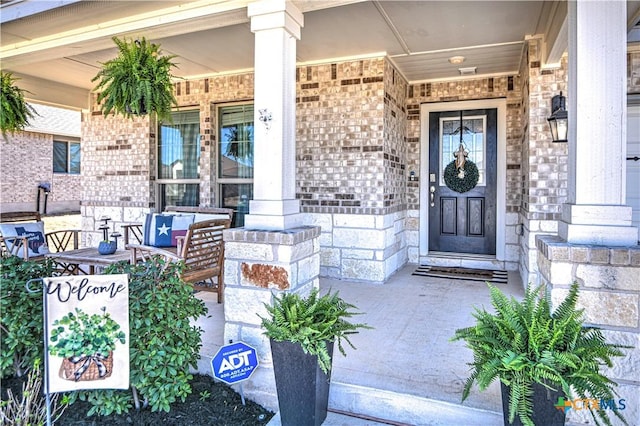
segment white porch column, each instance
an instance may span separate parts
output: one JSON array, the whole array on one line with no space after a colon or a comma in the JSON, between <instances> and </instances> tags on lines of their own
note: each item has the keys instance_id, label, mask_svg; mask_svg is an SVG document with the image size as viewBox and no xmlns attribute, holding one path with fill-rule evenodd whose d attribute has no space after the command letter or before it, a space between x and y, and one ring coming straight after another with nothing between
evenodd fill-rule
<instances>
[{"instance_id":1,"label":"white porch column","mask_svg":"<svg viewBox=\"0 0 640 426\"><path fill-rule=\"evenodd\" d=\"M255 35L254 152L254 196L251 202L249 215L245 216L245 229L282 230L301 226L300 202L295 197L295 143L296 43L300 36L300 30L303 24L303 15L291 2L283 0L265 0L248 4L248 15L251 19L251 30Z\"/></svg>"},{"instance_id":2,"label":"white porch column","mask_svg":"<svg viewBox=\"0 0 640 426\"><path fill-rule=\"evenodd\" d=\"M559 235L569 243L620 246L636 245L638 240L638 229L631 226L632 207L625 206L626 96L626 2L596 1L577 0L568 2L569 36L568 96L569 132L569 167L568 202L563 206L562 219L559 225Z\"/></svg>"}]
</instances>

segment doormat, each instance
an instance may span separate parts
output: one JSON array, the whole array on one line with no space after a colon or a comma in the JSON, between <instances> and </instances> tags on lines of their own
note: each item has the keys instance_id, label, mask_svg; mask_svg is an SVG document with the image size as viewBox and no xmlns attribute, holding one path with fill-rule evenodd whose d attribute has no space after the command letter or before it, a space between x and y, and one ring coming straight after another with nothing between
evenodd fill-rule
<instances>
[{"instance_id":1,"label":"doormat","mask_svg":"<svg viewBox=\"0 0 640 426\"><path fill-rule=\"evenodd\" d=\"M489 282L496 284L507 284L507 280L508 276L507 271L501 270L497 270L475 269L459 267L451 267L431 266L425 265L417 268L412 275L419 276L442 278L454 278L466 280Z\"/></svg>"}]
</instances>

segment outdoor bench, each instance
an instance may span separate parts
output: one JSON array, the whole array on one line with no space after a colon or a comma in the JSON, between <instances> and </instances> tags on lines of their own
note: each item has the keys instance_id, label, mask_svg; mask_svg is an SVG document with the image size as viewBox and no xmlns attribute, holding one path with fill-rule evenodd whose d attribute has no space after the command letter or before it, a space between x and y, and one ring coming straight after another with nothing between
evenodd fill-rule
<instances>
[{"instance_id":1,"label":"outdoor bench","mask_svg":"<svg viewBox=\"0 0 640 426\"><path fill-rule=\"evenodd\" d=\"M198 208L170 207L165 210L165 214L147 217L145 225L140 224L128 225L123 226L124 232L125 248L131 251L131 263L148 260L152 256L159 255L170 261L184 261L184 267L181 277L185 282L192 284L195 290L217 292L218 303L222 303L223 299L224 280L223 273L224 251L223 230L231 226L233 210L217 208ZM158 230L162 230L166 223L159 218L171 220L171 227L166 228L169 235L169 229L176 223L193 214L193 222L188 225L184 231L184 235L171 236L175 240L175 244L164 241L170 245L160 244L161 240L157 235ZM157 239L154 240L144 232L156 234Z\"/></svg>"}]
</instances>

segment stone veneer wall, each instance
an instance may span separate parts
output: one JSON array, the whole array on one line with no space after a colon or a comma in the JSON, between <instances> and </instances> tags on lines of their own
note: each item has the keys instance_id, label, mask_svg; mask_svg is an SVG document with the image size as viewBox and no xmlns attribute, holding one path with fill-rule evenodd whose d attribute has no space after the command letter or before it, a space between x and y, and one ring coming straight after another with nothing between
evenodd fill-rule
<instances>
[{"instance_id":1,"label":"stone veneer wall","mask_svg":"<svg viewBox=\"0 0 640 426\"><path fill-rule=\"evenodd\" d=\"M53 135L33 132L15 132L0 136L0 211L35 211L38 192L38 185L42 182L47 182L51 184L51 191L47 200L47 214L57 213L76 212L80 209L81 189L81 175L77 175L53 173ZM40 193L40 212L44 212L44 193ZM60 140L78 139L65 137Z\"/></svg>"},{"instance_id":2,"label":"stone veneer wall","mask_svg":"<svg viewBox=\"0 0 640 426\"><path fill-rule=\"evenodd\" d=\"M408 87L407 104L407 170L419 176L423 173L420 162L421 123L420 110L420 103L476 100L498 98L507 98L506 134L507 143L506 200L505 268L512 270L517 269L519 250L516 232L521 195L522 182L521 175L522 114L521 103L521 85L519 76L515 75L452 81L415 84ZM407 182L407 199L408 207L406 224L407 230L408 260L412 263L419 263L419 194L420 188L418 182Z\"/></svg>"},{"instance_id":3,"label":"stone veneer wall","mask_svg":"<svg viewBox=\"0 0 640 426\"><path fill-rule=\"evenodd\" d=\"M299 67L297 71L297 196L301 202L301 210L305 213L304 224L321 226L321 276L383 282L406 262L404 224L406 205L405 187L406 173L404 166L406 159L404 119L405 115L404 100L407 83L385 58L370 59Z\"/></svg>"},{"instance_id":4,"label":"stone veneer wall","mask_svg":"<svg viewBox=\"0 0 640 426\"><path fill-rule=\"evenodd\" d=\"M521 69L522 80L524 133L522 143L522 195L519 213L519 221L522 225L520 241L521 254L519 268L523 284L537 282L537 270L535 237L542 234L556 234L562 206L567 198L568 158L568 143L552 143L547 118L551 113L551 98L561 92L567 96L567 57L562 58L560 69L542 69L540 55L540 39L530 39Z\"/></svg>"},{"instance_id":5,"label":"stone veneer wall","mask_svg":"<svg viewBox=\"0 0 640 426\"><path fill-rule=\"evenodd\" d=\"M557 236L542 235L535 238L538 251L537 264L541 283L545 284L550 292L555 307L565 298L570 284L576 281L580 284L578 307L585 310L585 320L587 324L600 327L609 342L634 347L625 351L625 357L615 357L613 368L604 368L602 372L618 384L617 389L620 398L625 399L626 408L621 412L630 424L640 424L640 287L637 280L640 275L640 246L628 247L610 247L569 244ZM576 410L571 410L567 421L587 423L590 418Z\"/></svg>"}]
</instances>

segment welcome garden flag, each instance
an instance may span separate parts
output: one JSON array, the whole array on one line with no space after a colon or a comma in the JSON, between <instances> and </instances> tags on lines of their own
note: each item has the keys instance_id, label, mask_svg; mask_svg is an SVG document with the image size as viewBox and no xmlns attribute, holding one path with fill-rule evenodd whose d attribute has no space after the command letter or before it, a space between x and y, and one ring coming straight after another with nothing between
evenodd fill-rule
<instances>
[{"instance_id":1,"label":"welcome garden flag","mask_svg":"<svg viewBox=\"0 0 640 426\"><path fill-rule=\"evenodd\" d=\"M48 380L50 393L78 390L101 389L127 389L129 385L129 352L128 277L125 273L118 275L97 275L52 277L44 280L46 288L45 347L48 365Z\"/></svg>"}]
</instances>

